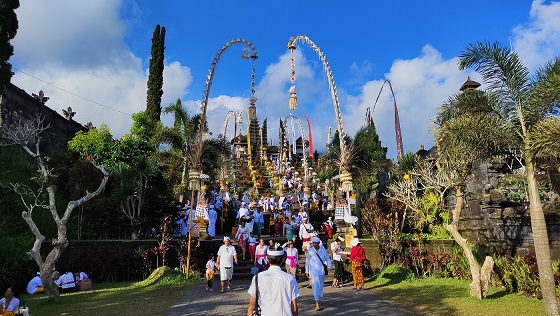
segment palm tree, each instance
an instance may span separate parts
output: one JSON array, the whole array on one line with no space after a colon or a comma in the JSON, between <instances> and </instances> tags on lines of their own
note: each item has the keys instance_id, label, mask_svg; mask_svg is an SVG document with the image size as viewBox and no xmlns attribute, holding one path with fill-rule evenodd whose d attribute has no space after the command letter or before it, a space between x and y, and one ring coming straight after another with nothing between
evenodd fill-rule
<instances>
[{"instance_id":1,"label":"palm tree","mask_svg":"<svg viewBox=\"0 0 560 316\"><path fill-rule=\"evenodd\" d=\"M460 69L472 68L481 73L483 79L488 85L488 94L495 99L495 105L505 123L505 127L512 139L513 145L520 150L525 166L524 170L528 185L531 223L544 306L547 315L558 315L557 299L551 261L547 229L536 176L538 167L537 162L543 148L538 146L531 146L537 139L541 144L558 143L558 135L549 129L540 128L545 124L552 121L555 127L560 123L551 116L558 113L560 101L560 58L553 59L535 73L535 77L530 77L528 68L524 66L516 52L498 43L478 42L469 45L461 54L459 64ZM486 137L481 134L474 141Z\"/></svg>"},{"instance_id":2,"label":"palm tree","mask_svg":"<svg viewBox=\"0 0 560 316\"><path fill-rule=\"evenodd\" d=\"M508 135L503 119L495 105L494 99L481 91L474 90L464 92L454 96L440 108L436 118L437 133L435 139L438 152L436 164L437 172L448 188L455 190L456 203L451 212L451 222L444 225L445 229L450 232L454 239L463 250L470 268L471 276L470 295L482 300L488 293L490 277L494 264L492 257L487 256L481 268L473 253L470 242L462 236L459 230L459 222L465 203L465 196L466 180L475 161L487 159L507 145ZM435 170L425 170L419 174L428 176L423 178L421 183L431 182L438 183L435 181L424 181L439 179L433 174ZM445 208L443 201L445 191L439 189L440 195L440 207ZM439 185L434 188L443 186Z\"/></svg>"},{"instance_id":3,"label":"palm tree","mask_svg":"<svg viewBox=\"0 0 560 316\"><path fill-rule=\"evenodd\" d=\"M170 148L159 153L161 159L170 164L172 172L168 172L167 179L171 182L181 182L173 187L173 192L179 196L179 201L182 202L187 189L187 183L188 177L187 173L191 155L189 153L194 152L194 148L196 141L196 137L200 122L201 115L190 116L183 107L180 98L176 103L169 105L164 109L164 113L173 113L174 117L174 123L173 127L162 127L161 131L158 136L158 142L161 144L167 144ZM180 169L181 173L180 180L175 180L175 169ZM179 168L172 168L176 166Z\"/></svg>"}]
</instances>

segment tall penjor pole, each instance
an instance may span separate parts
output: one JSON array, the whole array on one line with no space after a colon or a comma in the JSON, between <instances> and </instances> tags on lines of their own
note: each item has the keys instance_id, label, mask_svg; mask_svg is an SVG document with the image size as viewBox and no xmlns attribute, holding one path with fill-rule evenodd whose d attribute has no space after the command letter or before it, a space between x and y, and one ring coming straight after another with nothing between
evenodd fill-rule
<instances>
[{"instance_id":1,"label":"tall penjor pole","mask_svg":"<svg viewBox=\"0 0 560 316\"><path fill-rule=\"evenodd\" d=\"M202 137L206 121L206 114L210 90L217 65L224 51L228 48L235 44L241 44L249 47L251 51L251 56L247 56L244 50L243 58L246 59L250 58L254 61L258 58L256 49L251 42L241 39L234 39L224 44L213 59L209 70L201 103L202 114L197 141L197 148L192 162L191 171L189 174L189 187L191 190L191 206L189 218L190 222L190 227L188 235L187 258L187 262L186 273L188 278L190 271L191 247L193 226L192 224L194 219L193 214L195 210L194 200L195 198L195 191L200 190L200 176L202 173L202 166L200 161L202 148ZM252 97L254 97L254 62L253 64L252 87L251 89Z\"/></svg>"},{"instance_id":2,"label":"tall penjor pole","mask_svg":"<svg viewBox=\"0 0 560 316\"><path fill-rule=\"evenodd\" d=\"M325 55L318 46L305 35L297 35L289 39L287 47L292 53L291 60L291 75L290 79L292 83L290 90L290 97L289 104L290 110L295 110L297 107L297 103L295 83L295 59L292 52L296 49L296 43L300 41L305 42L314 49L321 61L327 77L336 117L337 128L339 135L341 159L340 164L340 179L342 183L342 188L346 193L346 197L348 210L350 210L349 194L353 190L352 177L349 171L350 169L350 154L348 146L345 141L345 133L343 129L342 119L334 76L331 70Z\"/></svg>"}]
</instances>

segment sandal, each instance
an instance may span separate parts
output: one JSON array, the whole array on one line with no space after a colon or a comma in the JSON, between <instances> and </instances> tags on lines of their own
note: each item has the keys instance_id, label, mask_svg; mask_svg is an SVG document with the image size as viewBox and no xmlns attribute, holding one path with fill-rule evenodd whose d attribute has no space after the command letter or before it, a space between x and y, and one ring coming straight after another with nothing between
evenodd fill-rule
<instances>
[{"instance_id":1,"label":"sandal","mask_svg":"<svg viewBox=\"0 0 560 316\"><path fill-rule=\"evenodd\" d=\"M222 289L221 291L220 289L220 293L224 293L226 292Z\"/></svg>"}]
</instances>

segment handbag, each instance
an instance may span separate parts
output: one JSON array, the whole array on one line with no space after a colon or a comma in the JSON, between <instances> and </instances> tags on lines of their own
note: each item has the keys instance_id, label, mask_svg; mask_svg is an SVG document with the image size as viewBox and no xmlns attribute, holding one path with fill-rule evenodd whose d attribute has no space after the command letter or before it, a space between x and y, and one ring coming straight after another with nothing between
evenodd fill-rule
<instances>
[{"instance_id":1,"label":"handbag","mask_svg":"<svg viewBox=\"0 0 560 316\"><path fill-rule=\"evenodd\" d=\"M325 276L328 275L328 268L327 263L326 265L316 251L316 254L319 259L322 263L324 271L324 274Z\"/></svg>"},{"instance_id":2,"label":"handbag","mask_svg":"<svg viewBox=\"0 0 560 316\"><path fill-rule=\"evenodd\" d=\"M251 267L251 274L255 275L256 274L259 272L259 267L256 265L255 265Z\"/></svg>"},{"instance_id":3,"label":"handbag","mask_svg":"<svg viewBox=\"0 0 560 316\"><path fill-rule=\"evenodd\" d=\"M261 316L261 309L259 305L259 297L258 280L258 272L255 277L256 293L256 307L253 311L252 316Z\"/></svg>"}]
</instances>

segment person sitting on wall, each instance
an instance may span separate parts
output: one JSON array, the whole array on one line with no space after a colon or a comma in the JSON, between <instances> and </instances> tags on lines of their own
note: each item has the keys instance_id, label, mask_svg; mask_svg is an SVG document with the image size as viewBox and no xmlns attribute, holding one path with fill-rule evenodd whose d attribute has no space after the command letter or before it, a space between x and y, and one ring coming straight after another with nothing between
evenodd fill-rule
<instances>
[{"instance_id":1,"label":"person sitting on wall","mask_svg":"<svg viewBox=\"0 0 560 316\"><path fill-rule=\"evenodd\" d=\"M42 285L42 281L40 277L40 272L37 272L37 275L31 279L27 286L27 289L26 289L29 294L42 293L44 293L45 292L43 287Z\"/></svg>"},{"instance_id":2,"label":"person sitting on wall","mask_svg":"<svg viewBox=\"0 0 560 316\"><path fill-rule=\"evenodd\" d=\"M67 272L61 275L58 271L54 271L52 276L54 282L57 286L60 289L61 293L70 292L76 290L76 281L74 278L74 274L71 272Z\"/></svg>"}]
</instances>

